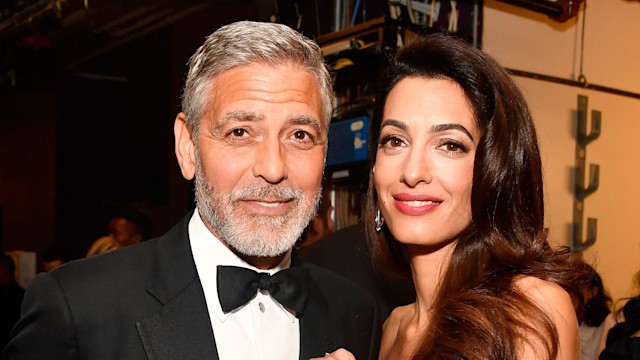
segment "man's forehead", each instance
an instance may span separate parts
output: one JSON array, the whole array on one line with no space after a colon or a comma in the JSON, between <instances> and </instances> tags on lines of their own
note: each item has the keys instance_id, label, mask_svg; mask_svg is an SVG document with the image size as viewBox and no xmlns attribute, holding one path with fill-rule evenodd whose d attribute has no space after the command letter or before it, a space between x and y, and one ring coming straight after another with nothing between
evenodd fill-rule
<instances>
[{"instance_id":1,"label":"man's forehead","mask_svg":"<svg viewBox=\"0 0 640 360\"><path fill-rule=\"evenodd\" d=\"M286 117L288 123L311 124L312 117L319 128L326 132L327 128L322 98L321 87L313 73L300 65L291 63L277 64L268 64L259 62L236 66L223 71L212 78L207 91L204 115L217 126L239 121L254 122L270 120L260 113L264 110L268 112L275 110L277 113L280 102L283 110L281 115Z\"/></svg>"}]
</instances>

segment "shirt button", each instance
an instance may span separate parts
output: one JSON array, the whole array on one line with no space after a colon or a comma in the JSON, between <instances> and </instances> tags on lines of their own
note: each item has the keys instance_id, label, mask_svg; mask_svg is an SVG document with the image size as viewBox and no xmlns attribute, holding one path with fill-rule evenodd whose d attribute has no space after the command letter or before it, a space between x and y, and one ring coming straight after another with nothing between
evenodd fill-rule
<instances>
[{"instance_id":1,"label":"shirt button","mask_svg":"<svg viewBox=\"0 0 640 360\"><path fill-rule=\"evenodd\" d=\"M259 302L259 309L263 314L265 311L265 307L263 303L261 302Z\"/></svg>"}]
</instances>

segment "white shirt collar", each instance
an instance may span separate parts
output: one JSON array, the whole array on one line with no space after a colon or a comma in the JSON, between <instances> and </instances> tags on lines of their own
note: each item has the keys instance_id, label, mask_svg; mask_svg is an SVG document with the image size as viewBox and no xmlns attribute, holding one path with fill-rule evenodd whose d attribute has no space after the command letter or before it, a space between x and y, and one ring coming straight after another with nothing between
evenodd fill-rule
<instances>
[{"instance_id":1,"label":"white shirt collar","mask_svg":"<svg viewBox=\"0 0 640 360\"><path fill-rule=\"evenodd\" d=\"M291 248L285 255L281 262L273 268L266 270L260 270L243 260L234 253L207 228L196 209L190 220L188 228L192 252L197 271L204 291L209 311L214 313L220 322L224 322L233 312L225 314L222 310L218 297L217 286L217 265L226 265L242 267L261 272L266 272L273 274L283 269L289 268L291 263ZM278 304L283 311L292 322L295 320L295 315L289 310Z\"/></svg>"}]
</instances>

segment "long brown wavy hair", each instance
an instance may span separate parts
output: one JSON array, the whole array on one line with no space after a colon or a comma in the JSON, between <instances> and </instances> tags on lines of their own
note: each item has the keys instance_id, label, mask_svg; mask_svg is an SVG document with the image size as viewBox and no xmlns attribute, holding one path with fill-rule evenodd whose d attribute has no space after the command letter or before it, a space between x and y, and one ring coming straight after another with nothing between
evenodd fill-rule
<instances>
[{"instance_id":1,"label":"long brown wavy hair","mask_svg":"<svg viewBox=\"0 0 640 360\"><path fill-rule=\"evenodd\" d=\"M521 92L509 75L496 61L464 40L442 33L421 36L398 50L388 69L377 98L372 128L372 139L379 139L383 110L388 93L402 78L411 77L454 80L462 88L473 111L481 134L475 157L471 201L472 222L460 236L435 296L432 319L414 359L515 359L523 343L530 343L548 359L555 359L558 353L558 333L550 317L516 287L513 282L521 276L532 276L560 285L572 296L578 314L582 311L581 285L587 280L575 264L578 258L565 246L554 250L548 242L544 221L543 187L541 162L535 129L527 104ZM373 254L400 272L410 273L410 264L402 245L394 239L386 226L376 233L374 220L378 199L371 170L364 218ZM372 149L372 167L375 163L376 149Z\"/></svg>"}]
</instances>

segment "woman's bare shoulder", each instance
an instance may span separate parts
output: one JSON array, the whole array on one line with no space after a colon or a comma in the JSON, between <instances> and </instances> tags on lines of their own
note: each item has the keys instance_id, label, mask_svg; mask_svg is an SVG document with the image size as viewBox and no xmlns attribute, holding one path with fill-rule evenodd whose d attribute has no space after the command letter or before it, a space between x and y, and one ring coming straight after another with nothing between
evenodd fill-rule
<instances>
[{"instance_id":1,"label":"woman's bare shoulder","mask_svg":"<svg viewBox=\"0 0 640 360\"><path fill-rule=\"evenodd\" d=\"M579 355L579 338L578 323L573 302L569 294L560 286L554 283L530 276L526 276L516 280L515 284L526 296L546 313L554 324L558 333L559 341L559 354L558 359L577 359Z\"/></svg>"},{"instance_id":2,"label":"woman's bare shoulder","mask_svg":"<svg viewBox=\"0 0 640 360\"><path fill-rule=\"evenodd\" d=\"M393 310L383 325L383 331L380 352L380 359L385 359L398 358L399 348L404 348L404 344L406 340L403 334L406 330L407 325L415 313L415 304L416 303L398 307Z\"/></svg>"},{"instance_id":3,"label":"woman's bare shoulder","mask_svg":"<svg viewBox=\"0 0 640 360\"><path fill-rule=\"evenodd\" d=\"M560 326L577 327L577 321L574 304L569 294L560 286L554 283L530 276L526 276L516 280L515 284L525 295L545 312L554 322L556 326Z\"/></svg>"},{"instance_id":4,"label":"woman's bare shoulder","mask_svg":"<svg viewBox=\"0 0 640 360\"><path fill-rule=\"evenodd\" d=\"M402 323L406 323L409 318L414 314L415 310L415 303L402 306L396 307L391 313L383 325L383 329L384 333L396 333L400 327Z\"/></svg>"},{"instance_id":5,"label":"woman's bare shoulder","mask_svg":"<svg viewBox=\"0 0 640 360\"><path fill-rule=\"evenodd\" d=\"M561 301L563 305L569 304L573 310L573 305L569 294L560 286L554 283L531 276L524 276L516 280L515 285L526 295L532 300L536 301L539 305L543 306L547 304L552 305L556 308L557 301Z\"/></svg>"}]
</instances>

